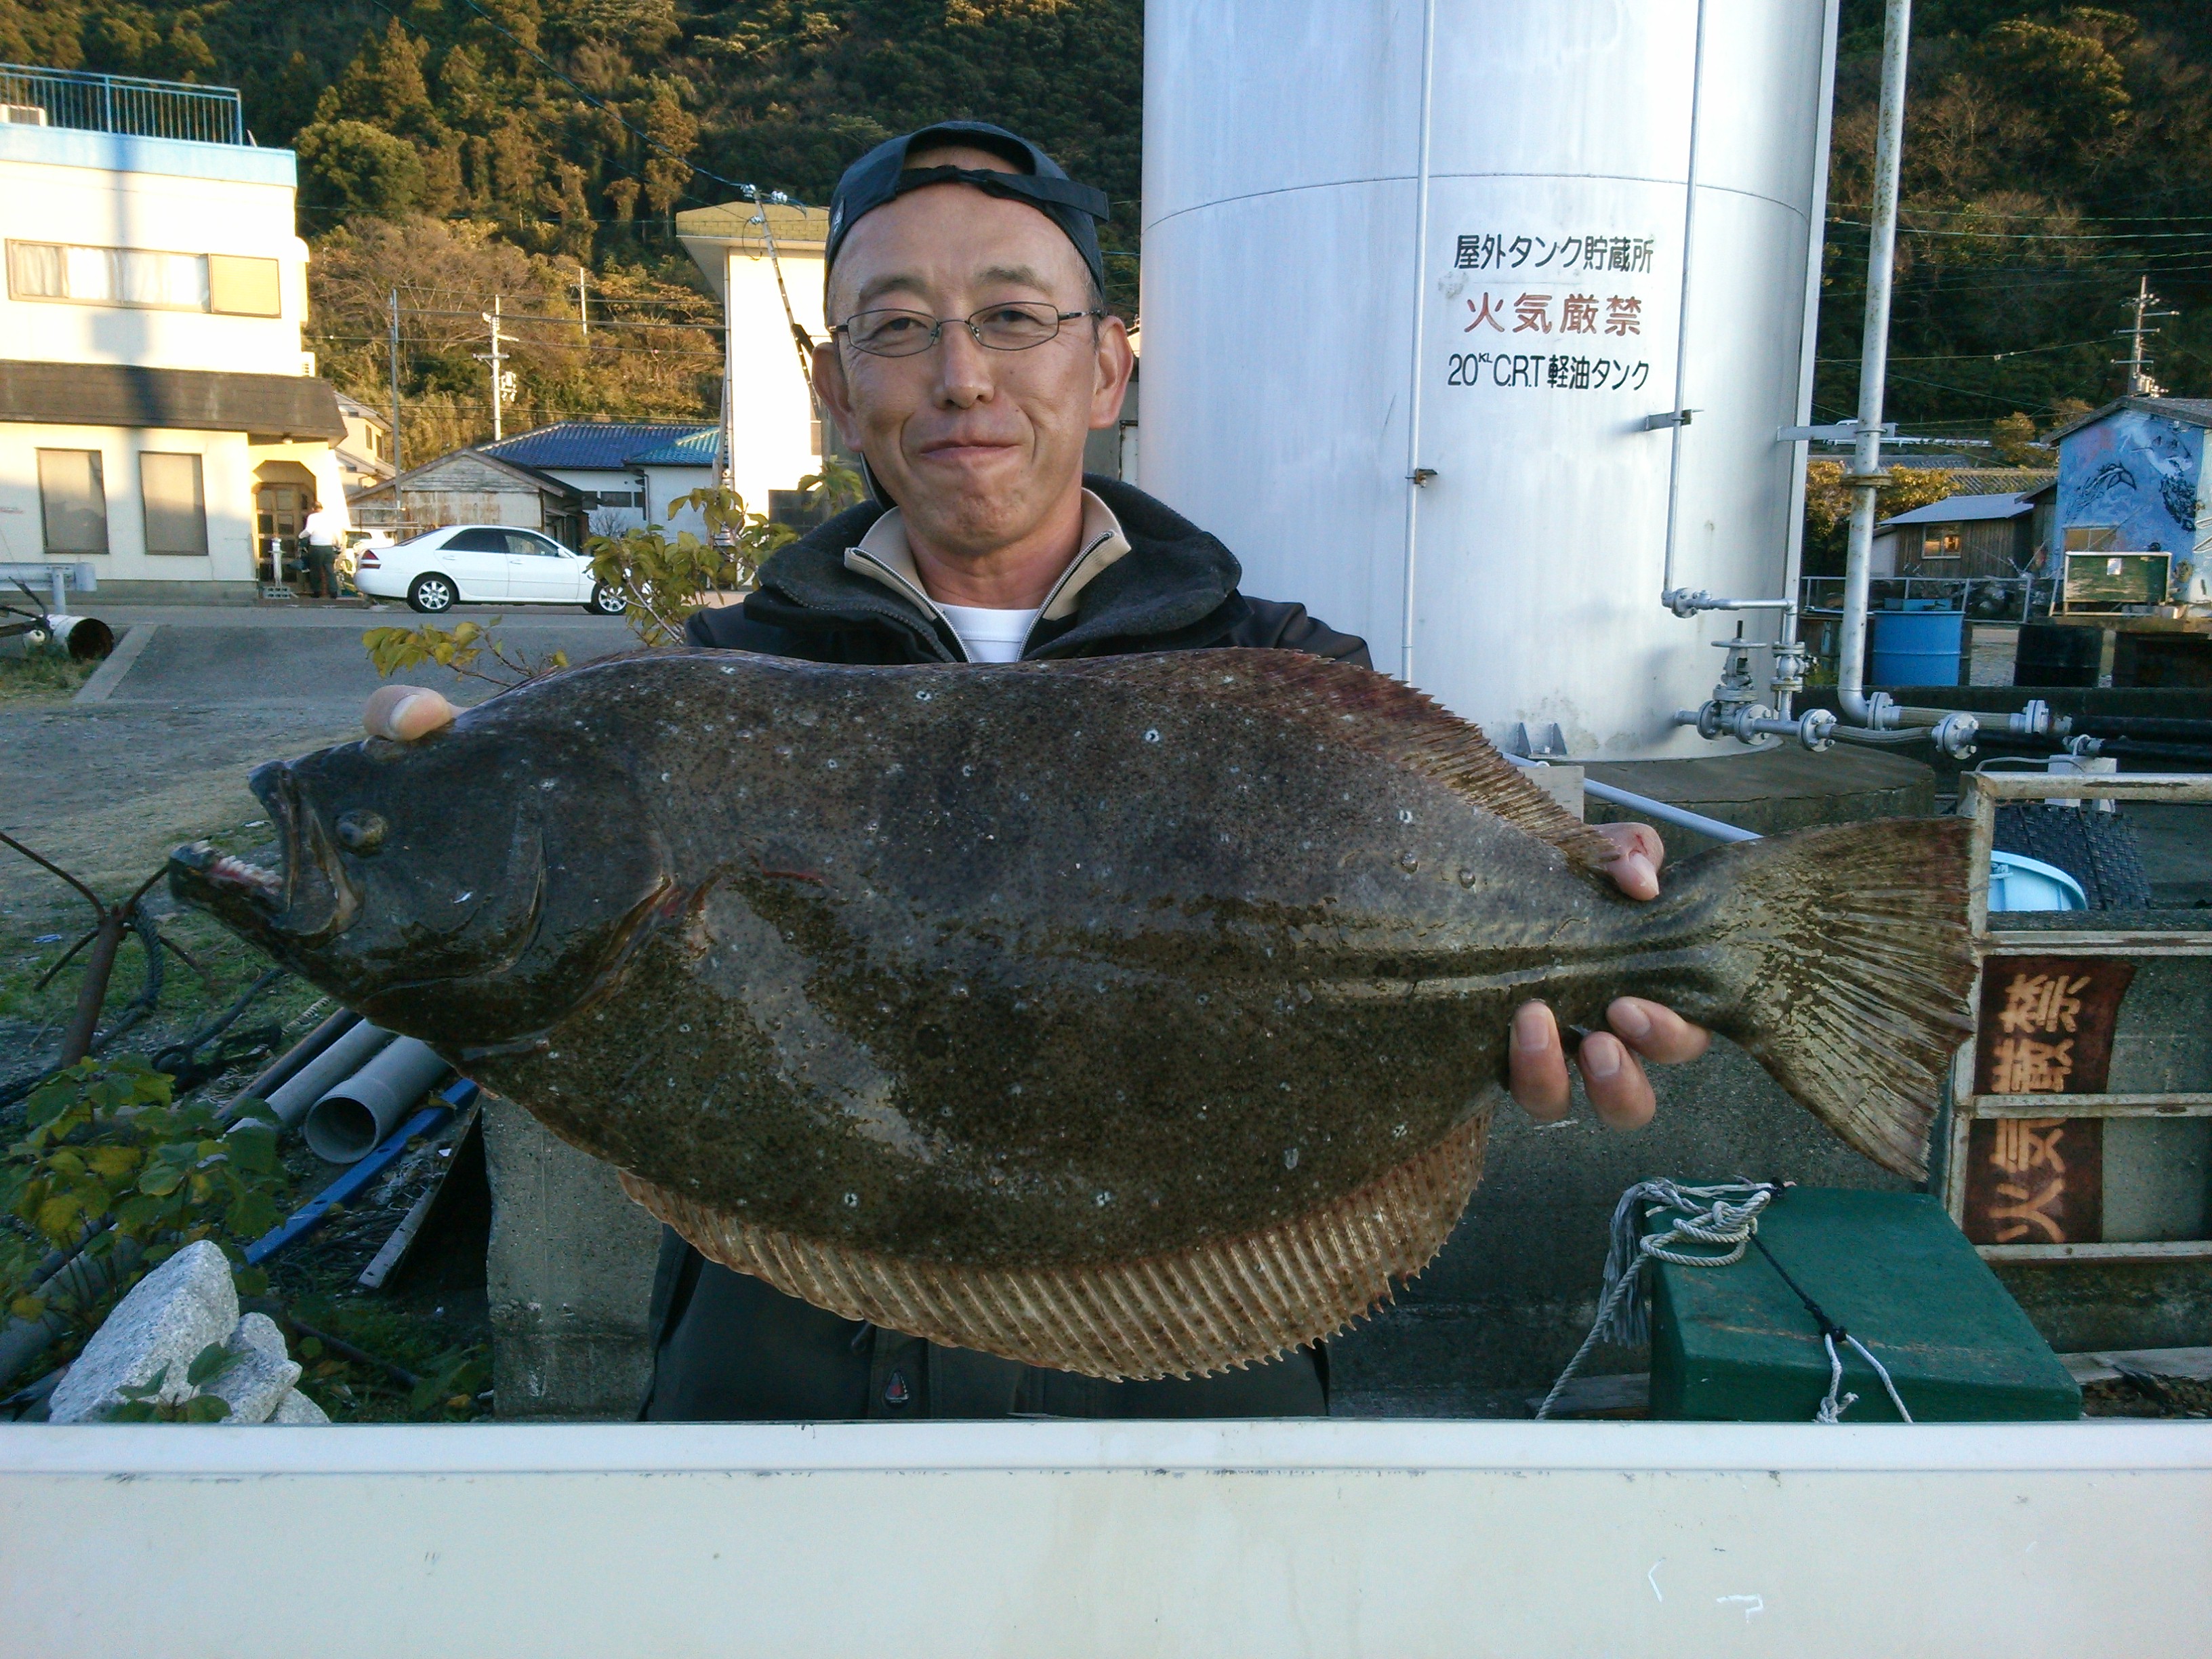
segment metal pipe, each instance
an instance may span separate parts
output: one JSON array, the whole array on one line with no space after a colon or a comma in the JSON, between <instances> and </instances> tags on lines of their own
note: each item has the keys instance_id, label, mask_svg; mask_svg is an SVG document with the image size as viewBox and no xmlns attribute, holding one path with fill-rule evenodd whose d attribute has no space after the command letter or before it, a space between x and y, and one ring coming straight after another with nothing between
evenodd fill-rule
<instances>
[{"instance_id":1,"label":"metal pipe","mask_svg":"<svg viewBox=\"0 0 2212 1659\"><path fill-rule=\"evenodd\" d=\"M1691 315L1692 277L1700 125L1700 100L1706 17L1705 0L1698 0L1696 15L1686 180L1681 281L1679 304L1672 427L1662 589L1662 601L1674 592L1681 449L1687 409L1686 363Z\"/></svg>"},{"instance_id":2,"label":"metal pipe","mask_svg":"<svg viewBox=\"0 0 2212 1659\"><path fill-rule=\"evenodd\" d=\"M1401 680L1413 684L1417 540L1419 494L1435 472L1422 465L1420 411L1427 292L1426 266L1432 122L1435 28L1435 0L1426 0L1424 9L1422 84L1416 185L1417 190L1412 327L1412 351L1408 409L1407 480L1402 584Z\"/></svg>"},{"instance_id":3,"label":"metal pipe","mask_svg":"<svg viewBox=\"0 0 2212 1659\"><path fill-rule=\"evenodd\" d=\"M1862 356L1858 412L1850 483L1854 491L1838 671L1838 702L1846 720L1869 727L1884 726L1884 702L1869 702L1863 688L1871 555L1880 484L1881 428L1899 202L1911 0L1887 0L1882 73Z\"/></svg>"},{"instance_id":4,"label":"metal pipe","mask_svg":"<svg viewBox=\"0 0 2212 1659\"><path fill-rule=\"evenodd\" d=\"M1742 842L1762 839L1758 833L1619 788L1584 778L1585 793L1615 805L1724 842Z\"/></svg>"}]
</instances>

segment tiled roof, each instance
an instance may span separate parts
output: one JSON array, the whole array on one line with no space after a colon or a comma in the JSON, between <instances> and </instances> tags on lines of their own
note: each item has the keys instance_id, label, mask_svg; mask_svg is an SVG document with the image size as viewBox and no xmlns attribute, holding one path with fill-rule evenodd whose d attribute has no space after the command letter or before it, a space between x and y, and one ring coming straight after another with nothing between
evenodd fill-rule
<instances>
[{"instance_id":1,"label":"tiled roof","mask_svg":"<svg viewBox=\"0 0 2212 1659\"><path fill-rule=\"evenodd\" d=\"M645 456L676 446L705 441L708 464L711 464L716 428L708 424L660 422L562 422L481 447L483 452L520 464L539 468L617 470L643 462Z\"/></svg>"},{"instance_id":2,"label":"tiled roof","mask_svg":"<svg viewBox=\"0 0 2212 1659\"><path fill-rule=\"evenodd\" d=\"M629 455L627 465L712 467L715 463L718 447L718 428L708 427L691 431L674 441Z\"/></svg>"}]
</instances>

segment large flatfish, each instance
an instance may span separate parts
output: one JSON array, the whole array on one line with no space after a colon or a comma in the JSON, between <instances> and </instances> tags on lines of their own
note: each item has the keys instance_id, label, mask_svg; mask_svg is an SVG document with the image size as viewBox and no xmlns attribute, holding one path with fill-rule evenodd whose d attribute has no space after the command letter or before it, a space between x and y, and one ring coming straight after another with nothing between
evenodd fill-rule
<instances>
[{"instance_id":1,"label":"large flatfish","mask_svg":"<svg viewBox=\"0 0 2212 1659\"><path fill-rule=\"evenodd\" d=\"M583 665L501 695L413 744L371 738L259 769L253 780L284 847L281 872L191 847L175 855L173 887L380 1024L419 1037L576 1146L618 1166L629 1192L711 1257L836 1312L944 1342L1103 1376L1193 1375L1325 1337L1383 1301L1441 1247L1480 1175L1514 1007L1533 996L1584 1024L1625 993L1657 999L1735 1039L1844 1140L1893 1170L1920 1170L1941 1070L1967 1026L1966 824L1905 819L1804 832L1721 849L1671 868L1661 900L1626 900L1600 871L1608 844L1520 778L1473 726L1380 674L1285 652L1222 651L997 666L850 668L679 650Z\"/></svg>"}]
</instances>

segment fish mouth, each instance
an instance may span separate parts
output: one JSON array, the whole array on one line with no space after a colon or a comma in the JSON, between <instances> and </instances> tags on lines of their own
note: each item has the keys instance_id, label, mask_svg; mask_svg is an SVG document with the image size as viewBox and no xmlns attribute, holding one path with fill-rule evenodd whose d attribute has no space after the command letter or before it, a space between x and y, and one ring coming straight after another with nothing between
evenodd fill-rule
<instances>
[{"instance_id":1,"label":"fish mouth","mask_svg":"<svg viewBox=\"0 0 2212 1659\"><path fill-rule=\"evenodd\" d=\"M204 909L244 936L269 944L308 945L332 937L351 922L361 908L360 895L345 872L331 838L313 808L302 799L289 765L273 762L253 773L249 784L267 811L276 833L280 868L271 869L222 851L203 839L175 849L168 862L169 886L178 901Z\"/></svg>"}]
</instances>

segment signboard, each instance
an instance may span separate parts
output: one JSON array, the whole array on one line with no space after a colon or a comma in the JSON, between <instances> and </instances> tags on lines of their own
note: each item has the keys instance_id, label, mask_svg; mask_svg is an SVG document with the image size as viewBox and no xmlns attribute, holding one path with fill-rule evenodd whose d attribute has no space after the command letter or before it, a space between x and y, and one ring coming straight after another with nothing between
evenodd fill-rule
<instances>
[{"instance_id":1,"label":"signboard","mask_svg":"<svg viewBox=\"0 0 2212 1659\"><path fill-rule=\"evenodd\" d=\"M2097 1094L2106 1089L2117 1012L2135 973L2132 963L2109 957L2000 957L1985 963L1976 1060L1976 1095ZM2100 1118L1978 1116L1968 1127L1963 1229L1976 1243L2052 1245L2100 1242L2102 1237L2103 1121Z\"/></svg>"}]
</instances>

